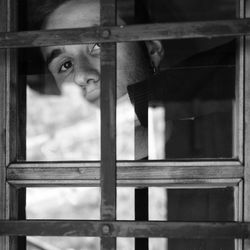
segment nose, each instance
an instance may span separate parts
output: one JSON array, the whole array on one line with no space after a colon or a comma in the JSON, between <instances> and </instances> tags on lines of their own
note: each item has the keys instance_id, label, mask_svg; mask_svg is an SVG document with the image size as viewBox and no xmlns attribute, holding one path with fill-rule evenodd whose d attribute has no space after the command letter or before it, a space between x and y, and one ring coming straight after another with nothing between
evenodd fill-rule
<instances>
[{"instance_id":1,"label":"nose","mask_svg":"<svg viewBox=\"0 0 250 250\"><path fill-rule=\"evenodd\" d=\"M74 82L78 85L82 87L86 87L89 84L93 83L97 83L100 79L100 75L99 68L95 68L87 59L77 62L74 66Z\"/></svg>"}]
</instances>

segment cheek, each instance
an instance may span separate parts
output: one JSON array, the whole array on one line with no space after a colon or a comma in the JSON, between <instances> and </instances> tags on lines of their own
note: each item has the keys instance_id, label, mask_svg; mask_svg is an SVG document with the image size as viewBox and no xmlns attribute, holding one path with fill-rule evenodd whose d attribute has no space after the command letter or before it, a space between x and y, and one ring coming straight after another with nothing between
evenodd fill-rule
<instances>
[{"instance_id":1,"label":"cheek","mask_svg":"<svg viewBox=\"0 0 250 250\"><path fill-rule=\"evenodd\" d=\"M128 47L126 43L118 43L117 46L117 70L122 71L122 70L126 70L130 63L132 63L131 57L132 51L128 49Z\"/></svg>"},{"instance_id":2,"label":"cheek","mask_svg":"<svg viewBox=\"0 0 250 250\"><path fill-rule=\"evenodd\" d=\"M100 72L101 65L100 64L100 55L96 57L91 60L91 63L94 68L99 72Z\"/></svg>"},{"instance_id":3,"label":"cheek","mask_svg":"<svg viewBox=\"0 0 250 250\"><path fill-rule=\"evenodd\" d=\"M61 75L56 74L52 74L58 87L61 89L63 87L64 83L72 83L74 82L73 77L73 76L74 75L70 74L67 76L66 77Z\"/></svg>"},{"instance_id":4,"label":"cheek","mask_svg":"<svg viewBox=\"0 0 250 250\"><path fill-rule=\"evenodd\" d=\"M122 44L118 44L117 47L117 98L121 97L122 96L127 93L127 86L133 81L131 76L133 75L133 62L131 59L131 57L132 51L129 51L126 45L124 43Z\"/></svg>"},{"instance_id":5,"label":"cheek","mask_svg":"<svg viewBox=\"0 0 250 250\"><path fill-rule=\"evenodd\" d=\"M135 69L135 62L133 56L133 51L130 49L129 48L128 43L119 43L117 46L117 75L118 83L121 82L125 83L128 82L130 77L133 73Z\"/></svg>"}]
</instances>

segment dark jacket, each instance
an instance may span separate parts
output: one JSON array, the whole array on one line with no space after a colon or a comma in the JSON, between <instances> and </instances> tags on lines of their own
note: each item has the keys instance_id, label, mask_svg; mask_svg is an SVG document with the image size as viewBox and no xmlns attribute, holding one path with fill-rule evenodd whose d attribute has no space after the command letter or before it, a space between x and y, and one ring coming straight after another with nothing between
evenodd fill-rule
<instances>
[{"instance_id":1,"label":"dark jacket","mask_svg":"<svg viewBox=\"0 0 250 250\"><path fill-rule=\"evenodd\" d=\"M232 104L235 97L235 42L233 41L224 45L208 51L196 55L184 61L176 67L171 68L151 77L145 81L129 86L128 91L130 98L135 107L135 111L142 125L147 128L148 116L148 106L163 106L165 109L165 119L174 123L170 139L166 143L166 157L232 157Z\"/></svg>"}]
</instances>

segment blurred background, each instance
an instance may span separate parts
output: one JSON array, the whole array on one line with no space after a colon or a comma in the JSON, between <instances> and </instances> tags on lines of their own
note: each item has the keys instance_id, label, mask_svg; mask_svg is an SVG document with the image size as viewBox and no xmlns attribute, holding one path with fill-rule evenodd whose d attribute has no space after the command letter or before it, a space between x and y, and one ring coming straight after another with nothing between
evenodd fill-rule
<instances>
[{"instance_id":1,"label":"blurred background","mask_svg":"<svg viewBox=\"0 0 250 250\"><path fill-rule=\"evenodd\" d=\"M26 152L28 161L44 161L100 160L100 114L99 109L86 102L82 97L81 89L74 84L69 83L62 87L61 95L47 95L39 93L27 87L27 148ZM97 187L63 187L59 188L27 188L27 192L26 209L27 219L71 219L94 220L100 219L100 189ZM117 113L117 159L130 160L134 159L134 112L129 100L125 98L118 102ZM67 237L27 237L27 250L95 250L100 249L100 242L99 238ZM134 188L117 188L117 219L122 220L134 220ZM166 190L163 188L150 188L149 193L149 209L150 219L159 220L164 220L166 217ZM119 250L134 249L134 239L130 238L117 238L117 246ZM163 239L150 239L150 249L155 250L166 249L166 241ZM154 112L151 110L152 117L159 118L152 131L162 131L162 127L159 121L162 115L162 111ZM151 142L156 141L155 137L151 135Z\"/></svg>"}]
</instances>

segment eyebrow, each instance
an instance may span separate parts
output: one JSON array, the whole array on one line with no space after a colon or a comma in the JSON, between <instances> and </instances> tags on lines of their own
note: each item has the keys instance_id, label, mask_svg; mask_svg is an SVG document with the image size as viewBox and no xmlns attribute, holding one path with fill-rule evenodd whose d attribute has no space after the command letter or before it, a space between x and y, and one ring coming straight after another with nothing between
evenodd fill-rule
<instances>
[{"instance_id":1,"label":"eyebrow","mask_svg":"<svg viewBox=\"0 0 250 250\"><path fill-rule=\"evenodd\" d=\"M55 49L53 49L49 54L46 59L46 61L47 65L48 65L57 57L63 53L63 50L59 48Z\"/></svg>"}]
</instances>

